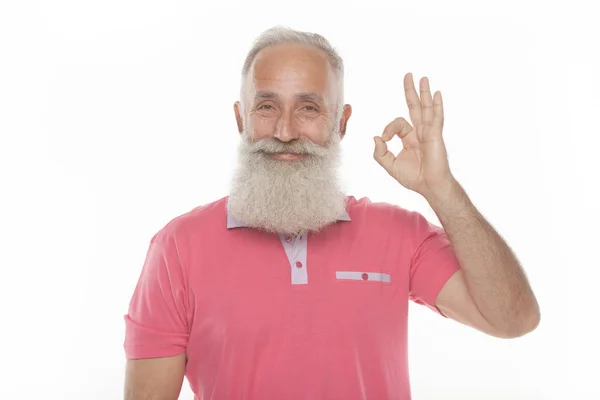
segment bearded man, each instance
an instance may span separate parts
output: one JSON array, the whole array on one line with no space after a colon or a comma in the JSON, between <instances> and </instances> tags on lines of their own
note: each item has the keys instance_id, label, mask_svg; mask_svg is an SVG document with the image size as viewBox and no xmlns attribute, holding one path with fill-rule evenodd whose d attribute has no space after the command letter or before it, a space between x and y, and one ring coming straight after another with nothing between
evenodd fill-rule
<instances>
[{"instance_id":1,"label":"bearded man","mask_svg":"<svg viewBox=\"0 0 600 400\"><path fill-rule=\"evenodd\" d=\"M343 102L343 61L327 40L320 35L277 27L262 33L249 53L243 67L240 100L233 105L240 136L239 160L229 195L174 218L152 237L143 268L125 317L126 328L125 349L127 361L125 399L178 399L185 375L197 400L410 399L407 348L408 300L412 300L443 316L499 338L519 337L533 330L539 324L539 307L521 266L506 243L480 214L450 170L442 134L444 117L441 92L431 95L428 78L420 79L418 95L410 72L403 78L410 119L396 118L374 140L373 158L401 185L424 196L440 220L441 227L426 220L422 214L392 204L371 202L368 198L357 199L343 192L339 183L340 144L346 133L352 108ZM398 134L404 147L397 156L388 151L386 143Z\"/></svg>"}]
</instances>

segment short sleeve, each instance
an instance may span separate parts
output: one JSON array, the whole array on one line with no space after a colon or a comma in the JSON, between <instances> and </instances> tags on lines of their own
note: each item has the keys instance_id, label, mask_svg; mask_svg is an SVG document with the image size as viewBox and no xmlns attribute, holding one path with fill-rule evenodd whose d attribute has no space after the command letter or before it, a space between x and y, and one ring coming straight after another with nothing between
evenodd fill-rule
<instances>
[{"instance_id":1,"label":"short sleeve","mask_svg":"<svg viewBox=\"0 0 600 400\"><path fill-rule=\"evenodd\" d=\"M427 221L425 217L419 213L412 212L416 240L416 248L413 255L410 273L410 299L416 303L426 306L445 317L435 305L438 294L452 275L460 269L459 264L450 241L443 228Z\"/></svg>"},{"instance_id":2,"label":"short sleeve","mask_svg":"<svg viewBox=\"0 0 600 400\"><path fill-rule=\"evenodd\" d=\"M151 239L141 273L129 304L128 313L124 316L126 329L124 347L127 359L166 357L180 354L186 350L189 335L186 306L187 302L186 285L183 272L177 254L175 240L163 229Z\"/></svg>"}]
</instances>

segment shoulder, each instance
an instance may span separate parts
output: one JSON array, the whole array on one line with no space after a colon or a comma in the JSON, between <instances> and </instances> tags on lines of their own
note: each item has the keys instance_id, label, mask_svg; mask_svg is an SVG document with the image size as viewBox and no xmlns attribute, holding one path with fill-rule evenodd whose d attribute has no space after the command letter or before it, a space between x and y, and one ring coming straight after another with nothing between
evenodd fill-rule
<instances>
[{"instance_id":1,"label":"shoulder","mask_svg":"<svg viewBox=\"0 0 600 400\"><path fill-rule=\"evenodd\" d=\"M356 218L358 220L364 219L375 223L385 221L388 223L398 223L406 225L413 225L417 224L423 220L424 216L417 211L411 210L392 203L379 201L380 202L373 201L368 197L363 197L358 199L353 196L348 196L348 213L352 219Z\"/></svg>"},{"instance_id":2,"label":"shoulder","mask_svg":"<svg viewBox=\"0 0 600 400\"><path fill-rule=\"evenodd\" d=\"M170 220L155 233L151 240L153 242L159 240L175 240L179 238L193 236L218 229L226 227L226 212L227 196L212 202L200 205L184 213L177 215Z\"/></svg>"},{"instance_id":3,"label":"shoulder","mask_svg":"<svg viewBox=\"0 0 600 400\"><path fill-rule=\"evenodd\" d=\"M442 228L427 219L424 214L418 211L405 208L399 205L386 202L375 202L367 197L357 199L353 196L349 196L347 209L351 220L356 223L361 229L365 229L371 232L377 231L381 229L388 232L394 232L405 239L410 239L410 242L420 242L430 236L438 234L442 232Z\"/></svg>"}]
</instances>

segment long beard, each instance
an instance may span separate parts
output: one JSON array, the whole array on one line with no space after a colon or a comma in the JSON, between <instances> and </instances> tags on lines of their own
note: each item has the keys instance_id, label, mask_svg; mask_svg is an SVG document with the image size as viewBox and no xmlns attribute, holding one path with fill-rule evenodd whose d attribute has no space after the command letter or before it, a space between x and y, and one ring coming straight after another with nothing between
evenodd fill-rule
<instances>
[{"instance_id":1,"label":"long beard","mask_svg":"<svg viewBox=\"0 0 600 400\"><path fill-rule=\"evenodd\" d=\"M318 232L340 218L345 212L347 197L341 188L337 173L341 158L339 130L334 130L325 145L321 146L304 139L282 142L275 138L268 138L252 142L244 131L238 150L238 166L234 174L231 191L228 200L228 208L233 217L247 226L275 233L299 234L305 232ZM298 160L279 160L272 158L270 154L277 152L302 153L306 155Z\"/></svg>"}]
</instances>

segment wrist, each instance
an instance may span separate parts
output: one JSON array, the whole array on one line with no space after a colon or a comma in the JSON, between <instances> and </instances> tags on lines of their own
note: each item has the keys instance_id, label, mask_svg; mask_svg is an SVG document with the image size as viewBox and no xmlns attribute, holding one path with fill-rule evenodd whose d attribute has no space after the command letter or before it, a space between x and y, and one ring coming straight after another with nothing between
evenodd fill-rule
<instances>
[{"instance_id":1,"label":"wrist","mask_svg":"<svg viewBox=\"0 0 600 400\"><path fill-rule=\"evenodd\" d=\"M455 214L472 206L471 202L459 182L452 176L450 179L438 185L428 193L425 197L432 208L438 215L443 214Z\"/></svg>"}]
</instances>

